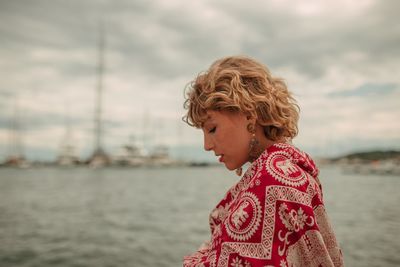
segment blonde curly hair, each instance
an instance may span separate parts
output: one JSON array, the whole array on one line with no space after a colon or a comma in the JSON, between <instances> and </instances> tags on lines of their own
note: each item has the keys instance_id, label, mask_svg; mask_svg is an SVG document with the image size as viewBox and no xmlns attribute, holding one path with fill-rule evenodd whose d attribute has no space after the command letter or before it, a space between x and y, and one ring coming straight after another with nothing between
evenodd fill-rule
<instances>
[{"instance_id":1,"label":"blonde curly hair","mask_svg":"<svg viewBox=\"0 0 400 267\"><path fill-rule=\"evenodd\" d=\"M233 56L220 59L213 63L207 71L199 74L197 78L187 85L185 91L186 99L184 103L184 108L187 109L187 113L182 119L191 126L198 128L202 127L207 118L206 110L211 110L239 112L256 119L256 122L263 127L265 135L268 139L275 141L290 141L297 135L298 131L299 107L289 91L283 79L272 77L267 67L250 58L242 56Z\"/></svg>"}]
</instances>

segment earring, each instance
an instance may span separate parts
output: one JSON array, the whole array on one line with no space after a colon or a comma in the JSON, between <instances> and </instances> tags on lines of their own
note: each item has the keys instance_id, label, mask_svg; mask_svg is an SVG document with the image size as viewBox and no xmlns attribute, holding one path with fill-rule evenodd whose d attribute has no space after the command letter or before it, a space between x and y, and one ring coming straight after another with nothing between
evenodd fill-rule
<instances>
[{"instance_id":1,"label":"earring","mask_svg":"<svg viewBox=\"0 0 400 267\"><path fill-rule=\"evenodd\" d=\"M255 134L253 131L252 136L252 137L250 141L249 148L249 161L252 162L254 161L262 154L263 150L258 140L256 139Z\"/></svg>"},{"instance_id":2,"label":"earring","mask_svg":"<svg viewBox=\"0 0 400 267\"><path fill-rule=\"evenodd\" d=\"M239 176L243 175L242 174L242 167L240 167L236 169L236 174Z\"/></svg>"}]
</instances>

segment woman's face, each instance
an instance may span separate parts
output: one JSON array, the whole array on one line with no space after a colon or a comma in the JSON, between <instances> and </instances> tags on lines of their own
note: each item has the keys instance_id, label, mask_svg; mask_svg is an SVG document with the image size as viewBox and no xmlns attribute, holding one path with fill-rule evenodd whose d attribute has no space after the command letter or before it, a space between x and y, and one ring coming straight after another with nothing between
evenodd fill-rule
<instances>
[{"instance_id":1,"label":"woman's face","mask_svg":"<svg viewBox=\"0 0 400 267\"><path fill-rule=\"evenodd\" d=\"M225 111L207 111L208 118L202 128L204 136L204 149L207 151L214 150L215 155L219 157L219 161L224 163L227 169L232 170L239 168L248 161L249 153L249 144L251 137L251 133L247 130L247 126L250 122L244 114Z\"/></svg>"}]
</instances>

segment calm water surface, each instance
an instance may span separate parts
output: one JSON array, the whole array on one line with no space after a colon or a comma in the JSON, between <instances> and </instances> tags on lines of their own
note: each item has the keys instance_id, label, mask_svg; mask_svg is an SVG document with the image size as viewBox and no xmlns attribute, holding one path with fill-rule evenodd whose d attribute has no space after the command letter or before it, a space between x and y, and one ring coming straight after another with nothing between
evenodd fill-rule
<instances>
[{"instance_id":1,"label":"calm water surface","mask_svg":"<svg viewBox=\"0 0 400 267\"><path fill-rule=\"evenodd\" d=\"M0 267L94 266L98 267L113 266L139 266L143 267L166 266L181 266L183 256L192 252L205 240L209 238L208 214L228 189L238 178L224 169L216 168L112 169L93 170L84 168L70 169L0 169ZM400 266L400 240L398 232L400 228L400 177L348 174L343 174L337 167L323 167L321 173L325 203L344 253L346 266Z\"/></svg>"}]
</instances>

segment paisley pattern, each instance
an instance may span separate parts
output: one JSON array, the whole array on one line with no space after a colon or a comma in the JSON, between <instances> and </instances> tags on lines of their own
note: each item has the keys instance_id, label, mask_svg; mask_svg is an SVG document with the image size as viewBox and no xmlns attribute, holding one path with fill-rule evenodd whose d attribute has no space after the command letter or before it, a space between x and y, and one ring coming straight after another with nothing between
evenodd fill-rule
<instances>
[{"instance_id":1,"label":"paisley pattern","mask_svg":"<svg viewBox=\"0 0 400 267\"><path fill-rule=\"evenodd\" d=\"M321 186L318 179L318 170L312 160L308 155L289 144L280 143L269 147L250 167L239 182L231 188L210 215L211 239L199 248L197 252L184 258L184 267L215 266L227 267L274 266L343 266L342 255L323 205Z\"/></svg>"}]
</instances>

